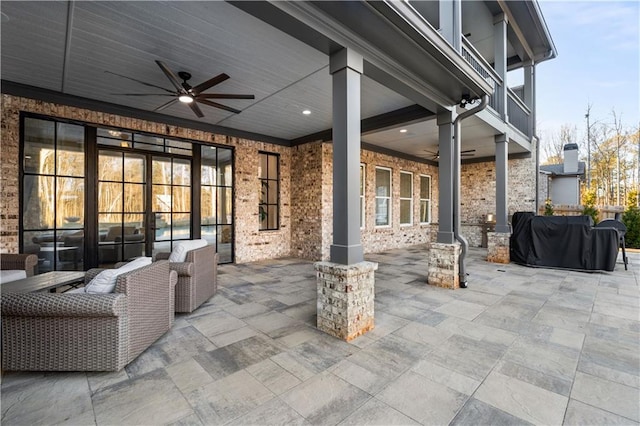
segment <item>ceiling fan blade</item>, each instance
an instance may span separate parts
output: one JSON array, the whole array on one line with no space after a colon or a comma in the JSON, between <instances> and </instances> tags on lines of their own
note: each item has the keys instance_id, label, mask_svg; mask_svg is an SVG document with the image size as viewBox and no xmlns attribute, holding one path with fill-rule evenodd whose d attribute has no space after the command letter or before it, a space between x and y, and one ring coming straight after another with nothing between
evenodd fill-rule
<instances>
[{"instance_id":1,"label":"ceiling fan blade","mask_svg":"<svg viewBox=\"0 0 640 426\"><path fill-rule=\"evenodd\" d=\"M255 95L230 94L200 94L195 97L198 99L255 99Z\"/></svg>"},{"instance_id":2,"label":"ceiling fan blade","mask_svg":"<svg viewBox=\"0 0 640 426\"><path fill-rule=\"evenodd\" d=\"M144 85L147 86L157 88L173 94L174 92L170 90L163 87L159 86L149 83L133 78L123 75L109 71L105 71L105 73L113 74L114 75L131 80Z\"/></svg>"},{"instance_id":3,"label":"ceiling fan blade","mask_svg":"<svg viewBox=\"0 0 640 426\"><path fill-rule=\"evenodd\" d=\"M175 98L153 110L155 111L159 111L164 109L172 105L177 102L179 101L177 100L179 99Z\"/></svg>"},{"instance_id":4,"label":"ceiling fan blade","mask_svg":"<svg viewBox=\"0 0 640 426\"><path fill-rule=\"evenodd\" d=\"M239 114L241 111L221 104L203 99L197 99L197 102L217 108L229 111L234 113Z\"/></svg>"},{"instance_id":5,"label":"ceiling fan blade","mask_svg":"<svg viewBox=\"0 0 640 426\"><path fill-rule=\"evenodd\" d=\"M186 93L186 91L182 86L176 75L162 62L158 60L156 60L157 65L159 66L164 73L174 86L179 93Z\"/></svg>"},{"instance_id":6,"label":"ceiling fan blade","mask_svg":"<svg viewBox=\"0 0 640 426\"><path fill-rule=\"evenodd\" d=\"M174 96L175 98L176 94L175 93L169 94L150 94L130 93L112 93L109 95L128 96Z\"/></svg>"},{"instance_id":7,"label":"ceiling fan blade","mask_svg":"<svg viewBox=\"0 0 640 426\"><path fill-rule=\"evenodd\" d=\"M204 117L204 115L201 110L197 105L196 102L192 102L187 105L191 108L191 109L196 115L197 117L202 118Z\"/></svg>"},{"instance_id":8,"label":"ceiling fan blade","mask_svg":"<svg viewBox=\"0 0 640 426\"><path fill-rule=\"evenodd\" d=\"M206 90L230 78L226 73L222 73L192 88L193 95L197 95Z\"/></svg>"}]
</instances>

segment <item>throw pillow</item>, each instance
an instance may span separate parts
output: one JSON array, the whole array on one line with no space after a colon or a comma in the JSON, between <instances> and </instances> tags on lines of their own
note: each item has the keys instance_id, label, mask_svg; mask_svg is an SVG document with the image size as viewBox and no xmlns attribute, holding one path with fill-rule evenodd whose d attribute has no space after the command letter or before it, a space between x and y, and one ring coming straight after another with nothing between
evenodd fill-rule
<instances>
[{"instance_id":1,"label":"throw pillow","mask_svg":"<svg viewBox=\"0 0 640 426\"><path fill-rule=\"evenodd\" d=\"M152 259L149 257L139 257L116 269L109 269L102 271L87 284L84 289L86 293L111 293L115 290L117 277L122 274L134 270L152 263Z\"/></svg>"},{"instance_id":2,"label":"throw pillow","mask_svg":"<svg viewBox=\"0 0 640 426\"><path fill-rule=\"evenodd\" d=\"M85 293L112 293L115 287L116 283L116 269L108 269L103 271L102 271L91 280L85 287Z\"/></svg>"},{"instance_id":3,"label":"throw pillow","mask_svg":"<svg viewBox=\"0 0 640 426\"><path fill-rule=\"evenodd\" d=\"M196 240L191 240L183 241L176 243L169 257L169 262L183 262L186 260L187 252L196 249L204 247L207 245L207 241L203 239Z\"/></svg>"}]
</instances>

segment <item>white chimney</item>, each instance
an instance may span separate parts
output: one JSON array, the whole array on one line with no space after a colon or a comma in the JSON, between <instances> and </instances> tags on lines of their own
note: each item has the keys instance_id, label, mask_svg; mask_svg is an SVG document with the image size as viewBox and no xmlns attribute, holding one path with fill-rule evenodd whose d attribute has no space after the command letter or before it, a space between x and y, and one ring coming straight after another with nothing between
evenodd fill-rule
<instances>
[{"instance_id":1,"label":"white chimney","mask_svg":"<svg viewBox=\"0 0 640 426\"><path fill-rule=\"evenodd\" d=\"M578 173L578 145L575 143L569 143L564 146L564 173Z\"/></svg>"}]
</instances>

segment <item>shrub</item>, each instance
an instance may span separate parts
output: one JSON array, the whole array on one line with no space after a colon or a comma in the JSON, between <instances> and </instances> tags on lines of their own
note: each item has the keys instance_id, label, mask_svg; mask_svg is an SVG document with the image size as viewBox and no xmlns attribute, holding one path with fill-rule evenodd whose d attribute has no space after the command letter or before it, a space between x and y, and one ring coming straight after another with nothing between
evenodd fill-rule
<instances>
[{"instance_id":1,"label":"shrub","mask_svg":"<svg viewBox=\"0 0 640 426\"><path fill-rule=\"evenodd\" d=\"M640 209L636 206L631 206L623 213L622 220L625 225L626 225L627 229L625 236L625 242L627 247L634 248L640 248Z\"/></svg>"},{"instance_id":2,"label":"shrub","mask_svg":"<svg viewBox=\"0 0 640 426\"><path fill-rule=\"evenodd\" d=\"M546 199L545 201L544 210L544 215L547 216L553 216L554 214L553 204L552 204L550 199Z\"/></svg>"},{"instance_id":3,"label":"shrub","mask_svg":"<svg viewBox=\"0 0 640 426\"><path fill-rule=\"evenodd\" d=\"M627 209L638 205L638 190L634 189L632 189L627 194L626 205Z\"/></svg>"},{"instance_id":4,"label":"shrub","mask_svg":"<svg viewBox=\"0 0 640 426\"><path fill-rule=\"evenodd\" d=\"M582 213L584 215L590 216L593 220L593 223L596 224L599 222L599 213L597 209L593 206L584 206Z\"/></svg>"},{"instance_id":5,"label":"shrub","mask_svg":"<svg viewBox=\"0 0 640 426\"><path fill-rule=\"evenodd\" d=\"M591 190L584 191L582 195L582 199L583 209L582 214L587 215L592 217L594 224L597 224L599 220L599 213L595 205L597 197L596 196L596 191L593 189L589 189Z\"/></svg>"}]
</instances>

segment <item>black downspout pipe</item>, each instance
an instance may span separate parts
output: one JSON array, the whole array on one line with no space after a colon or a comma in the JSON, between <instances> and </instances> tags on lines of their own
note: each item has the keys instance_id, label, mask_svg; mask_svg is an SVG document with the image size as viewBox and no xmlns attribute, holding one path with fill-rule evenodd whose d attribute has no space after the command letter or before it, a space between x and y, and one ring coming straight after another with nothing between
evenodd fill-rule
<instances>
[{"instance_id":1,"label":"black downspout pipe","mask_svg":"<svg viewBox=\"0 0 640 426\"><path fill-rule=\"evenodd\" d=\"M459 260L459 284L460 288L467 288L467 277L465 264L465 260L468 249L468 242L460 233L461 224L460 211L460 198L461 150L461 121L485 109L488 103L488 95L483 95L480 103L478 106L463 112L455 118L454 123L453 175L453 185L454 189L453 196L453 225L454 237L461 245L461 254Z\"/></svg>"}]
</instances>

